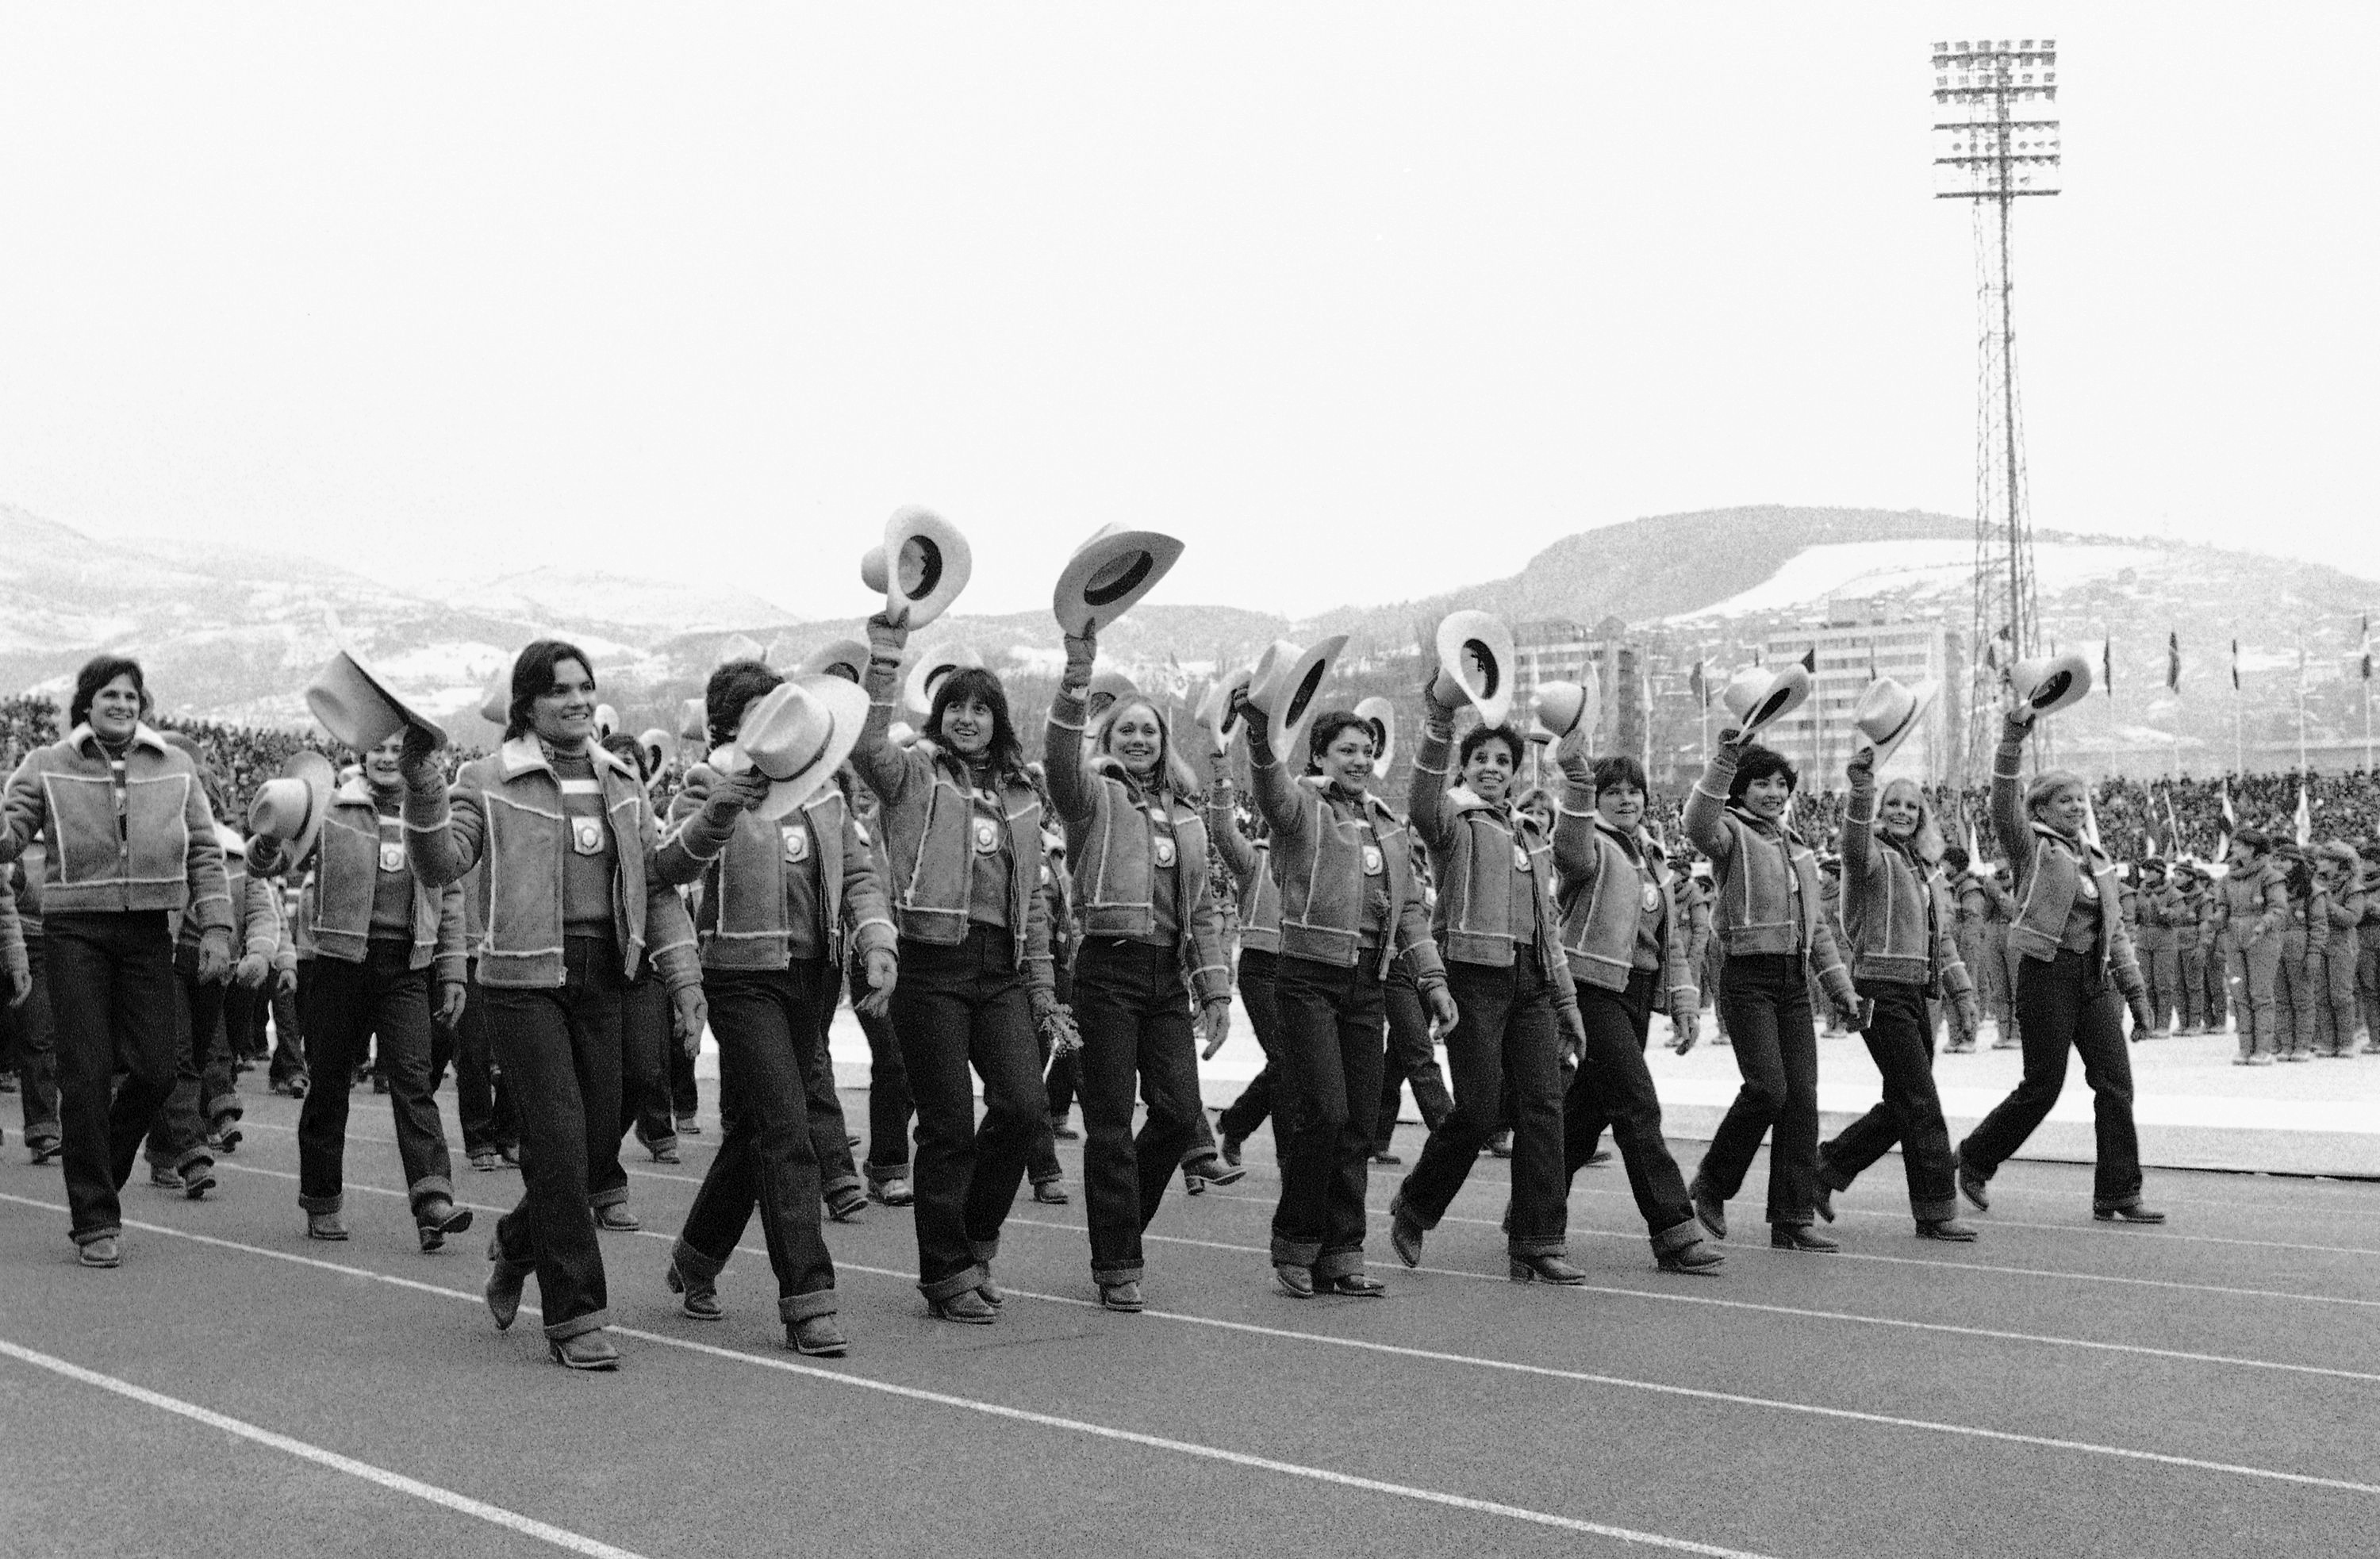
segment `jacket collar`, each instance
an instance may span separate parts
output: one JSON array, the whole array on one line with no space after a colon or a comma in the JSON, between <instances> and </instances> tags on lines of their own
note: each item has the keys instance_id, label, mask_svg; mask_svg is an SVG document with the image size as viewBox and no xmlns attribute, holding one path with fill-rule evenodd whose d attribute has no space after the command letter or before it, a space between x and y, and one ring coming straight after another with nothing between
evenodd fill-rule
<instances>
[{"instance_id":1,"label":"jacket collar","mask_svg":"<svg viewBox=\"0 0 2380 1559\"><path fill-rule=\"evenodd\" d=\"M2036 836L2052 842L2067 849L2087 863L2095 873L2104 866L2112 868L2112 862L2099 847L2078 836L2070 837L2046 824L2036 821L2030 825Z\"/></svg>"},{"instance_id":2,"label":"jacket collar","mask_svg":"<svg viewBox=\"0 0 2380 1559\"><path fill-rule=\"evenodd\" d=\"M505 780L509 781L530 770L542 770L552 773L552 767L545 756L542 746L533 735L525 735L505 740L498 751ZM584 750L594 765L600 779L607 769L634 784L636 777L617 757L599 744L590 742Z\"/></svg>"},{"instance_id":3,"label":"jacket collar","mask_svg":"<svg viewBox=\"0 0 2380 1559\"><path fill-rule=\"evenodd\" d=\"M98 756L102 750L95 732L89 723L85 722L77 725L67 737L67 744L90 756ZM162 755L169 750L169 746L159 733L143 722L139 722L128 748L145 747Z\"/></svg>"},{"instance_id":4,"label":"jacket collar","mask_svg":"<svg viewBox=\"0 0 2380 1559\"><path fill-rule=\"evenodd\" d=\"M1765 836L1774 838L1791 849L1801 847L1803 842L1790 823L1781 820L1772 822L1758 817L1738 802L1729 801L1727 810L1747 826Z\"/></svg>"},{"instance_id":5,"label":"jacket collar","mask_svg":"<svg viewBox=\"0 0 2380 1559\"><path fill-rule=\"evenodd\" d=\"M1594 826L1601 835L1617 843L1633 860L1666 866L1666 852L1658 837L1641 825L1633 832L1626 832L1613 826L1598 814L1593 820Z\"/></svg>"}]
</instances>

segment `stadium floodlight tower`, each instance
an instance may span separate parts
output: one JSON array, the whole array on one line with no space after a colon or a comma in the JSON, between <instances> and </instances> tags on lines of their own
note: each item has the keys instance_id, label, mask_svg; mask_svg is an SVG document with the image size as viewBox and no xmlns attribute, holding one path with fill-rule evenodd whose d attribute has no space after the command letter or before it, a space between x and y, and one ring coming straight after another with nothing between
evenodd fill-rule
<instances>
[{"instance_id":1,"label":"stadium floodlight tower","mask_svg":"<svg viewBox=\"0 0 2380 1559\"><path fill-rule=\"evenodd\" d=\"M2062 168L2055 39L1937 41L1932 50L1936 114L1933 133L1937 198L1970 201L1978 282L1978 341L1975 542L1966 752L1969 766L1979 769L1988 759L2000 685L2012 661L2039 652L2040 637L2014 347L2010 213L2018 198L2057 195Z\"/></svg>"}]
</instances>

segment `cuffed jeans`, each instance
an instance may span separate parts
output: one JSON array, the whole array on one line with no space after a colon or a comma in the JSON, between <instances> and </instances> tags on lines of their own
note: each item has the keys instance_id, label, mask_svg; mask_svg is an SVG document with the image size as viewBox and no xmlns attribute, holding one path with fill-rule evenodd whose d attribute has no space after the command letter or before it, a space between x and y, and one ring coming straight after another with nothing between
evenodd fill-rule
<instances>
[{"instance_id":1,"label":"cuffed jeans","mask_svg":"<svg viewBox=\"0 0 2380 1559\"><path fill-rule=\"evenodd\" d=\"M1280 1046L1276 988L1277 954L1257 950L1243 950L1239 956L1237 987L1241 1002L1265 1059L1263 1066L1232 1102L1220 1113L1217 1125L1227 1141L1244 1141L1273 1114L1280 1076ZM1281 1145L1276 1141L1276 1158Z\"/></svg>"},{"instance_id":2,"label":"cuffed jeans","mask_svg":"<svg viewBox=\"0 0 2380 1559\"><path fill-rule=\"evenodd\" d=\"M56 1144L61 1133L56 1051L43 940L38 935L24 939L30 980L30 993L21 1004L12 1007L0 1006L0 1034L6 1037L0 1049L13 1051L18 1076L25 1141L32 1148Z\"/></svg>"},{"instance_id":3,"label":"cuffed jeans","mask_svg":"<svg viewBox=\"0 0 2380 1559\"><path fill-rule=\"evenodd\" d=\"M1566 1254L1566 1187L1562 1174L1563 1133L1560 1046L1550 983L1535 951L1524 948L1505 968L1450 960L1447 978L1460 1019L1446 1042L1447 1067L1452 1078L1452 1108L1436 1125L1392 1204L1424 1229L1435 1229L1467 1178L1478 1154L1507 1117L1513 1129L1510 1202L1504 1224L1511 1253L1520 1257Z\"/></svg>"},{"instance_id":4,"label":"cuffed jeans","mask_svg":"<svg viewBox=\"0 0 2380 1559\"><path fill-rule=\"evenodd\" d=\"M1664 1139L1660 1102L1644 1055L1658 971L1632 968L1626 988L1614 992L1582 981L1575 988L1586 1039L1583 1057L1563 1100L1563 1191L1595 1151L1606 1125L1609 1126L1636 1203L1657 1251L1667 1251L1698 1239L1685 1181Z\"/></svg>"},{"instance_id":5,"label":"cuffed jeans","mask_svg":"<svg viewBox=\"0 0 2380 1559\"><path fill-rule=\"evenodd\" d=\"M173 941L165 911L51 914L44 920L59 1080L63 1171L69 1200L71 1236L78 1245L121 1234L120 1192L146 1135L174 1086L177 1035Z\"/></svg>"},{"instance_id":6,"label":"cuffed jeans","mask_svg":"<svg viewBox=\"0 0 2380 1559\"><path fill-rule=\"evenodd\" d=\"M1371 1150L1376 1152L1388 1152L1400 1113L1400 1095L1402 1085L1410 1082L1417 1109L1427 1130L1435 1131L1455 1106L1442 1076L1431 1038L1429 1019L1420 1001L1419 992L1401 962L1389 977L1386 993L1387 1036L1378 1106L1371 1129Z\"/></svg>"},{"instance_id":7,"label":"cuffed jeans","mask_svg":"<svg viewBox=\"0 0 2380 1559\"><path fill-rule=\"evenodd\" d=\"M1007 928L972 924L963 943L948 946L903 938L892 1013L918 1114L913 1186L921 1292L930 1300L941 1300L980 1285L1024 1175L1037 1131L1049 1131L1038 1051L1025 986ZM978 1127L969 1067L983 1079L985 1115Z\"/></svg>"},{"instance_id":8,"label":"cuffed jeans","mask_svg":"<svg viewBox=\"0 0 2380 1559\"><path fill-rule=\"evenodd\" d=\"M1270 1254L1273 1264L1309 1268L1320 1282L1361 1272L1365 1236L1367 1163L1384 1059L1385 983L1373 973L1375 952L1365 950L1356 966L1342 967L1293 956L1279 959L1276 986L1283 1086L1277 1096L1275 1131L1288 1134L1281 1153L1281 1191L1272 1224Z\"/></svg>"},{"instance_id":9,"label":"cuffed jeans","mask_svg":"<svg viewBox=\"0 0 2380 1559\"><path fill-rule=\"evenodd\" d=\"M830 1011L834 984L823 959L796 961L783 970L708 969L705 976L710 1021L720 1046L722 1099L733 1102L722 1122L722 1139L687 1215L674 1254L687 1276L712 1281L729 1261L756 1206L778 1289L781 1319L789 1323L836 1311L833 1266L821 1232L820 1172L811 1138L808 1056L821 1028L820 1007Z\"/></svg>"},{"instance_id":10,"label":"cuffed jeans","mask_svg":"<svg viewBox=\"0 0 2380 1559\"><path fill-rule=\"evenodd\" d=\"M512 1082L521 1131L522 1200L497 1224L496 1259L514 1273L537 1274L547 1338L558 1341L608 1325L607 1284L589 1194L589 1165L607 1149L616 1155L621 1076L622 955L610 938L565 937L564 985L532 988L483 985L497 1061Z\"/></svg>"},{"instance_id":11,"label":"cuffed jeans","mask_svg":"<svg viewBox=\"0 0 2380 1559\"><path fill-rule=\"evenodd\" d=\"M148 1134L146 1157L152 1163L182 1171L214 1163L208 1138L223 1122L238 1119L243 1113L235 1089L231 1056L223 1021L229 981L201 981L197 975L197 949L178 946L175 954L176 1053L176 1077L164 1105Z\"/></svg>"},{"instance_id":12,"label":"cuffed jeans","mask_svg":"<svg viewBox=\"0 0 2380 1559\"><path fill-rule=\"evenodd\" d=\"M453 1198L449 1150L432 1086L430 999L433 970L412 968L410 940L375 938L369 942L364 960L354 964L318 956L301 984L309 1003L305 1024L316 1065L326 1078L345 1079L374 1034L387 1070L398 1154L416 1218L431 1200ZM338 1212L343 1200L343 1163L350 1090L335 1084L309 1090L298 1115L299 1204L308 1213Z\"/></svg>"},{"instance_id":13,"label":"cuffed jeans","mask_svg":"<svg viewBox=\"0 0 2380 1559\"><path fill-rule=\"evenodd\" d=\"M2095 1178L2095 1208L2107 1210L2138 1203L2143 1181L2132 1105L2132 1081L2122 1028L2123 1006L2112 983L2099 977L2093 955L2060 950L2052 961L2026 958L2020 974L2018 994L2023 1035L2022 1077L2017 1088L1981 1122L1958 1149L1960 1165L1988 1180L2005 1160L2016 1152L2055 1105L2064 1086L2070 1045L2082 1059L2086 1081L2094 1092L2097 1158Z\"/></svg>"},{"instance_id":14,"label":"cuffed jeans","mask_svg":"<svg viewBox=\"0 0 2380 1559\"><path fill-rule=\"evenodd\" d=\"M1726 960L1720 1000L1743 1083L1716 1131L1695 1176L1700 1187L1723 1203L1740 1190L1762 1139L1772 1132L1767 1219L1772 1225L1807 1226L1815 1218L1815 1178L1818 1134L1816 1041L1803 958L1796 955L1735 954Z\"/></svg>"},{"instance_id":15,"label":"cuffed jeans","mask_svg":"<svg viewBox=\"0 0 2380 1559\"><path fill-rule=\"evenodd\" d=\"M1084 942L1075 959L1074 1009L1084 1041L1077 1067L1086 1129L1084 1169L1094 1281L1103 1285L1139 1280L1144 1272L1143 1232L1157 1212L1174 1171L1196 1139L1200 1105L1190 1006L1177 948L1099 937ZM1148 1116L1136 1139L1132 1131L1135 1090L1148 1101Z\"/></svg>"},{"instance_id":16,"label":"cuffed jeans","mask_svg":"<svg viewBox=\"0 0 2380 1559\"><path fill-rule=\"evenodd\" d=\"M1901 1148L1912 1215L1921 1222L1945 1221L1955 1214L1954 1166L1946 1125L1934 1079L1932 1034L1924 988L1909 981L1864 980L1858 983L1859 993L1874 1000L1873 1018L1862 1036L1881 1076L1882 1100L1819 1150L1818 1179L1833 1190L1848 1189L1857 1175L1898 1142Z\"/></svg>"}]
</instances>

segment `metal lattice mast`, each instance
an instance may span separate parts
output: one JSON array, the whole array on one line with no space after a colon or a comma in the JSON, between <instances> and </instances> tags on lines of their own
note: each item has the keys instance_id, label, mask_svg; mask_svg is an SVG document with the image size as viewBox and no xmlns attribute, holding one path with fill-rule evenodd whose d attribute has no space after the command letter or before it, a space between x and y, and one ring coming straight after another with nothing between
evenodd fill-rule
<instances>
[{"instance_id":1,"label":"metal lattice mast","mask_svg":"<svg viewBox=\"0 0 2380 1559\"><path fill-rule=\"evenodd\" d=\"M2058 193L2060 151L2054 39L1940 41L1933 48L1937 197L1970 201L1977 273L1978 339L1975 534L1966 749L1969 770L1980 772L1989 753L2000 685L2012 660L2039 652L2040 637L2014 344L2011 251L2012 209L2016 198Z\"/></svg>"}]
</instances>

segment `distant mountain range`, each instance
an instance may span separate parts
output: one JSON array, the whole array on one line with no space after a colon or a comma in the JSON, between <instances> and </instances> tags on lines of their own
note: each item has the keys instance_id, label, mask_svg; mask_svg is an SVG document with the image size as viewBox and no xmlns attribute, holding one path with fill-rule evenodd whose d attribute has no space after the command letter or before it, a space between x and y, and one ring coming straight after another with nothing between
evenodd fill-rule
<instances>
[{"instance_id":1,"label":"distant mountain range","mask_svg":"<svg viewBox=\"0 0 2380 1559\"><path fill-rule=\"evenodd\" d=\"M472 714L492 671L527 638L558 632L586 645L629 724L665 723L735 635L760 643L781 664L862 629L860 618L803 622L755 596L595 572L547 569L431 592L395 588L298 556L210 544L105 542L0 505L0 688L62 690L81 660L103 647L140 652L169 711L261 724L303 724L302 687L331 652L324 614L334 611L367 656L468 741L492 736ZM1341 606L1303 622L1224 605L1148 603L1102 635L1103 652L1128 666L1199 670L1248 658L1270 639L1348 632L1355 657L1407 656L1445 612L1472 606L1512 620L1621 621L1674 676L1694 659L1731 667L1767 637L1818 616L1829 597L1856 594L1904 614L1942 616L1960 639L1968 627L1972 521L1941 514L1762 505L1649 518L1563 537L1515 574L1398 603ZM2117 694L2063 717L2076 736L2096 746L2153 749L2171 743L2228 753L2232 735L2228 643L2241 639L2246 742L2295 742L2301 642L2310 737L2361 738L2360 616L2380 595L2380 585L2321 565L2237 550L2045 531L2036 540L2045 634L2093 655L2112 637ZM1054 671L1060 644L1046 612L949 616L921 636L926 644L959 639L1018 671ZM2184 692L2178 704L2164 689L2168 632L2183 642Z\"/></svg>"}]
</instances>

